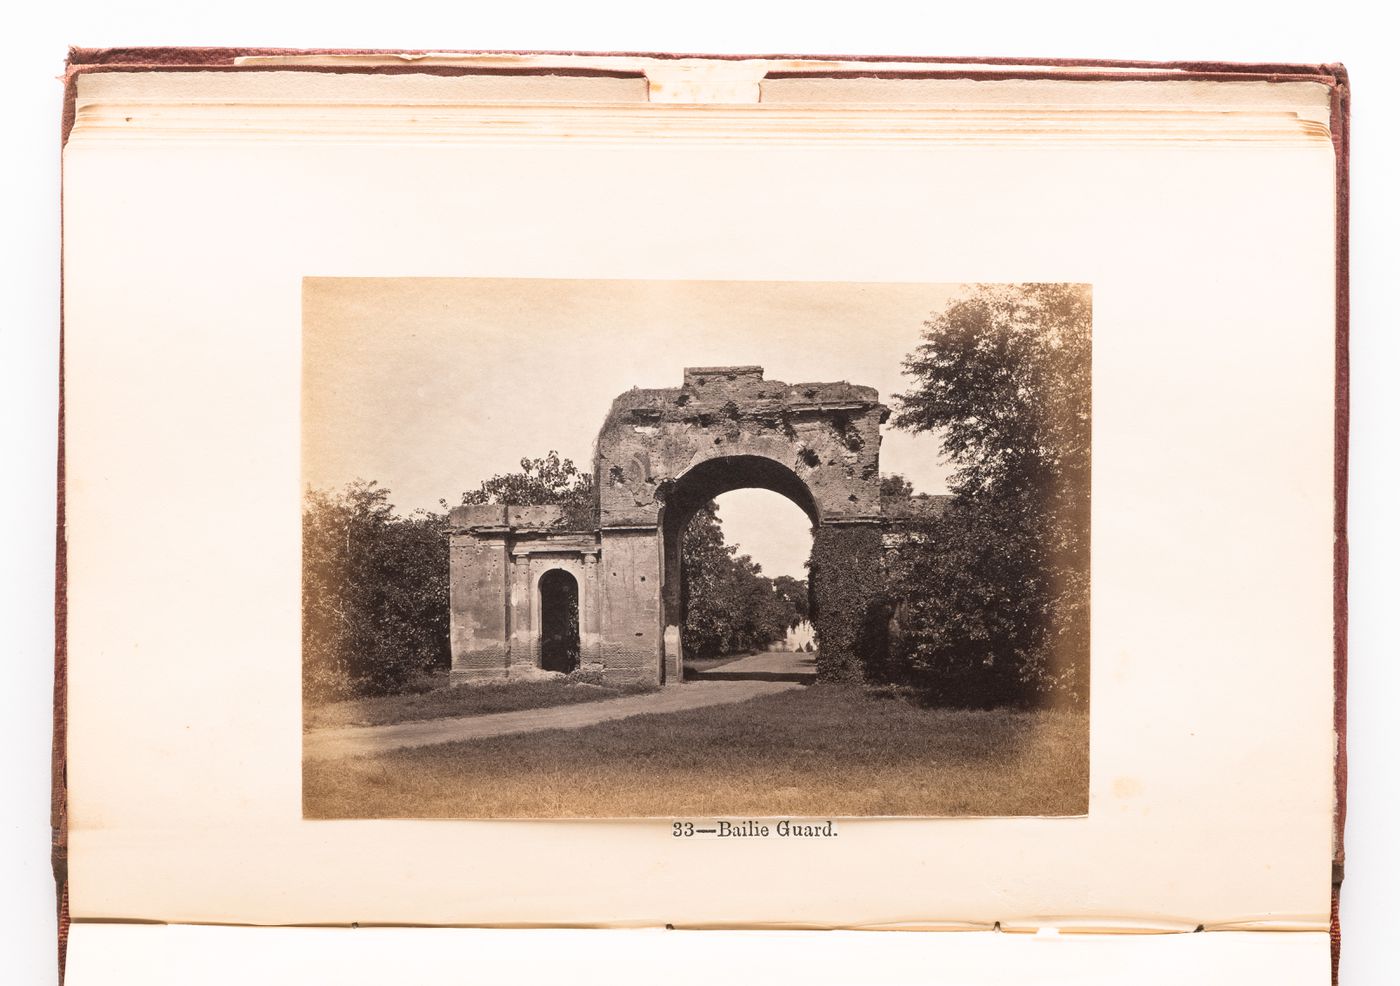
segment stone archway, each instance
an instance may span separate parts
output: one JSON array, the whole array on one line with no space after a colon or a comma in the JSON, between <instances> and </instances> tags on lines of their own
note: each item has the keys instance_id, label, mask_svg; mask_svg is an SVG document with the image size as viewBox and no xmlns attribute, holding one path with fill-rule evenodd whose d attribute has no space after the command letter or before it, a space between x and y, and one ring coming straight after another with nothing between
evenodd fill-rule
<instances>
[{"instance_id":1,"label":"stone archway","mask_svg":"<svg viewBox=\"0 0 1400 986\"><path fill-rule=\"evenodd\" d=\"M597 442L595 472L603 559L625 556L636 566L651 552L659 554L660 589L643 590L640 578L626 579L605 563L605 595L615 616L630 616L631 636L616 633L617 619L605 621L603 647L618 661L643 667L653 660L658 680L673 684L682 678L679 536L698 507L722 493L745 488L769 489L789 498L812 519L816 565L811 575L821 653L818 672L824 679L861 677L856 637L844 631L846 613L866 610L869 579L835 579L836 572L820 558L849 554L842 564L867 574L880 563L879 428L889 415L874 389L842 382L795 384L765 380L761 366L687 368L680 388L635 389L616 398Z\"/></svg>"},{"instance_id":2,"label":"stone archway","mask_svg":"<svg viewBox=\"0 0 1400 986\"><path fill-rule=\"evenodd\" d=\"M843 382L790 384L765 380L761 366L686 368L681 387L630 390L614 400L598 437L595 452L595 527L552 506L465 505L451 511L451 626L454 682L498 678L535 663L525 628L531 623L530 557L548 557L574 571L581 594L582 666L616 679L645 679L678 684L682 677L679 631L679 534L698 506L731 489L762 488L781 493L805 511L813 524L812 598L819 649L818 676L826 680L863 676L858 629L864 622L881 563L880 427L889 415L874 389Z\"/></svg>"}]
</instances>

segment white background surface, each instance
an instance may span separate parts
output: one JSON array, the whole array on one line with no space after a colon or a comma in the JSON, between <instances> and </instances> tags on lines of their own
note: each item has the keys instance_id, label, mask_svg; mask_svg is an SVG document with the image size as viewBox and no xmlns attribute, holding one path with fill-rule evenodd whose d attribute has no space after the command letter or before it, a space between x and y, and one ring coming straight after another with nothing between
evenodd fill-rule
<instances>
[{"instance_id":1,"label":"white background surface","mask_svg":"<svg viewBox=\"0 0 1400 986\"><path fill-rule=\"evenodd\" d=\"M57 243L59 74L65 45L218 44L353 47L666 49L715 52L774 51L1300 61L1345 61L1355 89L1353 141L1352 540L1350 738L1352 769L1344 917L1343 983L1378 981L1394 931L1397 850L1386 818L1397 806L1392 705L1400 691L1387 636L1397 528L1391 507L1397 397L1390 376L1399 363L1389 282L1397 266L1389 233L1397 227L1394 192L1385 182L1395 171L1396 93L1384 27L1369 20L1361 5L1263 4L1227 9L1216 3L1180 3L1137 13L1113 4L1005 5L996 10L947 12L925 5L796 5L760 11L751 4L712 4L670 12L656 4L526 7L513 14L458 5L386 8L382 5L247 3L236 10L173 4L103 5L73 2L48 15L34 5L10 17L11 41L5 64L7 118L4 170L7 317L0 325L0 416L4 437L5 654L1 748L5 754L2 958L8 982L44 982L53 980L53 913L47 849L54 444L58 277ZM472 967L485 982L503 976L516 942L474 947ZM666 937L657 936L630 949L667 950Z\"/></svg>"}]
</instances>

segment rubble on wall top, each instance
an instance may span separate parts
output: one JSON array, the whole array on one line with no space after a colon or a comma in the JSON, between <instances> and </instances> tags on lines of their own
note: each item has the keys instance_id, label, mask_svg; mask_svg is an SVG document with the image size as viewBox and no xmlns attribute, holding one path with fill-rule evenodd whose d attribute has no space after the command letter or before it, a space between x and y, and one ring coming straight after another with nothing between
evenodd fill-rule
<instances>
[{"instance_id":1,"label":"rubble on wall top","mask_svg":"<svg viewBox=\"0 0 1400 986\"><path fill-rule=\"evenodd\" d=\"M687 387L704 385L712 379L720 379L734 383L741 377L762 382L765 368L754 365L740 366L686 367L683 372L683 386Z\"/></svg>"},{"instance_id":2,"label":"rubble on wall top","mask_svg":"<svg viewBox=\"0 0 1400 986\"><path fill-rule=\"evenodd\" d=\"M452 508L449 515L450 526L457 529L485 529L527 531L562 531L577 528L578 524L570 524L571 519L565 507L557 504L534 504L518 505L496 504L469 504Z\"/></svg>"},{"instance_id":3,"label":"rubble on wall top","mask_svg":"<svg viewBox=\"0 0 1400 986\"><path fill-rule=\"evenodd\" d=\"M758 414L849 411L861 413L879 409L882 422L887 412L880 403L877 389L844 382L815 382L792 384L764 378L764 368L759 366L685 367L682 387L662 388L635 388L619 396L613 404L613 413L624 412L632 423L652 424L663 421L687 421L716 415L734 417Z\"/></svg>"},{"instance_id":4,"label":"rubble on wall top","mask_svg":"<svg viewBox=\"0 0 1400 986\"><path fill-rule=\"evenodd\" d=\"M911 497L902 498L882 497L881 504L881 512L885 520L895 522L918 522L936 519L946 511L952 503L953 496L945 494L916 494Z\"/></svg>"}]
</instances>

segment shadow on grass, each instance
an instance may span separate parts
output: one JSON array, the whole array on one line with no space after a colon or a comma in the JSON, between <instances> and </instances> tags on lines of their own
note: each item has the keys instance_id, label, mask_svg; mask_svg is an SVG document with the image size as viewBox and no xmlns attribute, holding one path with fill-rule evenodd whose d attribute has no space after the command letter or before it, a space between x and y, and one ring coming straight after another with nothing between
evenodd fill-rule
<instances>
[{"instance_id":1,"label":"shadow on grass","mask_svg":"<svg viewBox=\"0 0 1400 986\"><path fill-rule=\"evenodd\" d=\"M656 686L648 682L605 684L563 678L540 681L504 681L451 687L444 681L439 687L417 692L352 699L319 705L307 704L303 706L303 730L383 725L548 708L613 699L654 691Z\"/></svg>"},{"instance_id":2,"label":"shadow on grass","mask_svg":"<svg viewBox=\"0 0 1400 986\"><path fill-rule=\"evenodd\" d=\"M815 672L768 672L764 671L730 672L722 670L704 671L687 671L684 681L743 681L788 682L804 684L814 684L816 679Z\"/></svg>"}]
</instances>

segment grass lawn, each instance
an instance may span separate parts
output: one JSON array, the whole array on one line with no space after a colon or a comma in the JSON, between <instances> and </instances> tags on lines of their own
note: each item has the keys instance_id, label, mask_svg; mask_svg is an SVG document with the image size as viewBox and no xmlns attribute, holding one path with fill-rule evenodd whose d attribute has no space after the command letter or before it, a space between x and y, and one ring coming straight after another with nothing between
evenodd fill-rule
<instances>
[{"instance_id":1,"label":"grass lawn","mask_svg":"<svg viewBox=\"0 0 1400 986\"><path fill-rule=\"evenodd\" d=\"M1061 815L1088 811L1088 713L930 710L835 685L817 685L741 702L664 715L647 715L571 730L553 730L394 751L379 755L304 763L304 816L312 818L429 817L637 817L944 815Z\"/></svg>"},{"instance_id":2,"label":"grass lawn","mask_svg":"<svg viewBox=\"0 0 1400 986\"><path fill-rule=\"evenodd\" d=\"M604 685L576 682L564 679L491 683L454 687L446 685L444 675L444 685L418 693L380 696L303 707L303 729L365 725L380 725L550 707L615 698L654 690L656 686L647 683Z\"/></svg>"}]
</instances>

